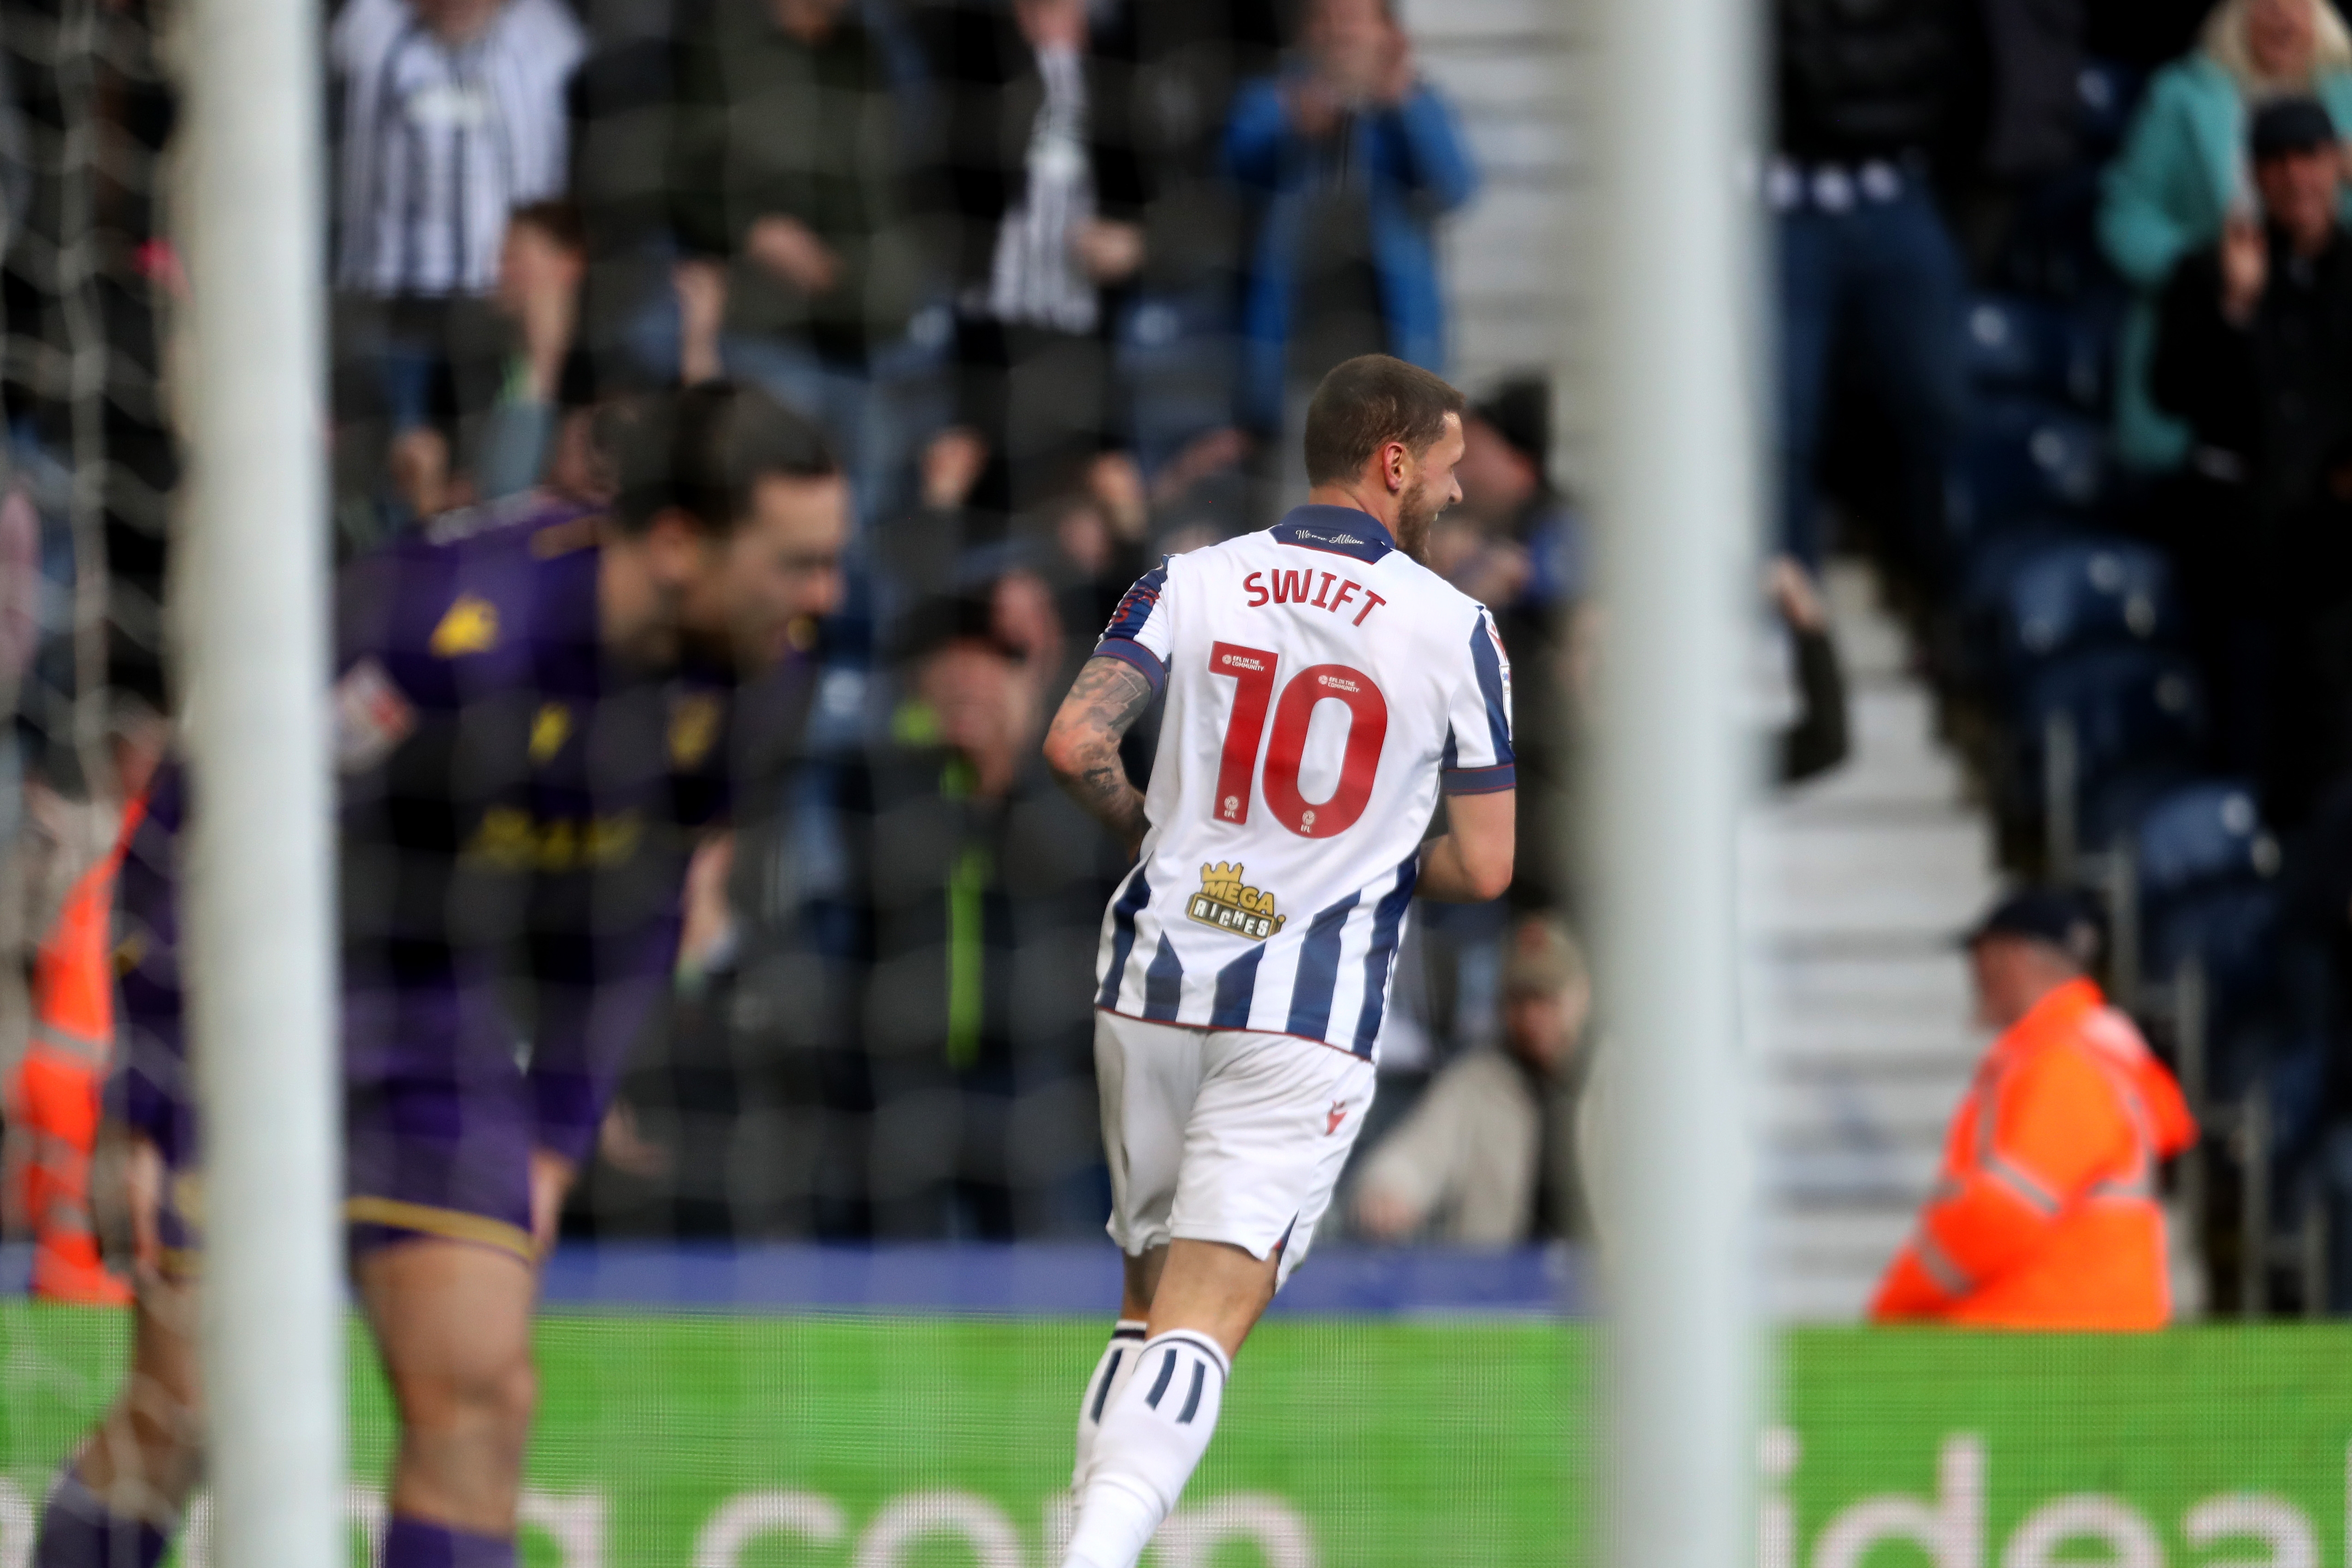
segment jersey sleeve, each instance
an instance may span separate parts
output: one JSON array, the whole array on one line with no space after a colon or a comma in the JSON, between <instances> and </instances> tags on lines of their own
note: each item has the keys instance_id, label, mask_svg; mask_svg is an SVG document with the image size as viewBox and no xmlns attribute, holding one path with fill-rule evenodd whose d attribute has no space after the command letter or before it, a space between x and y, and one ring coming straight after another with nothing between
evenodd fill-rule
<instances>
[{"instance_id":1,"label":"jersey sleeve","mask_svg":"<svg viewBox=\"0 0 2352 1568\"><path fill-rule=\"evenodd\" d=\"M1443 789L1450 795L1495 793L1516 788L1516 762L1512 733L1510 668L1498 635L1487 612L1482 605L1468 633L1448 715L1448 733L1441 766Z\"/></svg>"},{"instance_id":2,"label":"jersey sleeve","mask_svg":"<svg viewBox=\"0 0 2352 1568\"><path fill-rule=\"evenodd\" d=\"M1165 556L1160 564L1139 577L1128 592L1097 644L1095 656L1118 658L1134 666L1147 677L1156 694L1165 684L1167 661L1173 642L1168 603L1169 572Z\"/></svg>"}]
</instances>

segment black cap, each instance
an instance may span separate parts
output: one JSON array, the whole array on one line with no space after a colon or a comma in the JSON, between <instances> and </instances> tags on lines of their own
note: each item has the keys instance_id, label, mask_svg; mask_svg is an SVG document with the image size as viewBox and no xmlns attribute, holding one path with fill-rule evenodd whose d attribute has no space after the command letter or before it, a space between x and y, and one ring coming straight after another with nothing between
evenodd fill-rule
<instances>
[{"instance_id":1,"label":"black cap","mask_svg":"<svg viewBox=\"0 0 2352 1568\"><path fill-rule=\"evenodd\" d=\"M2086 968L2096 957L2100 943L2100 919L2095 908L2087 898L2063 889L2030 887L2005 896L1964 936L1964 942L1970 947L1991 937L2004 936L2041 942L2059 950Z\"/></svg>"},{"instance_id":2,"label":"black cap","mask_svg":"<svg viewBox=\"0 0 2352 1568\"><path fill-rule=\"evenodd\" d=\"M2304 96L2273 100L2256 112L2250 126L2251 155L2257 161L2331 146L2337 139L2336 129L2326 109L2316 100Z\"/></svg>"},{"instance_id":3,"label":"black cap","mask_svg":"<svg viewBox=\"0 0 2352 1568\"><path fill-rule=\"evenodd\" d=\"M1538 375L1514 376L1496 386L1491 394L1473 406L1472 413L1496 431L1509 446L1528 458L1540 471L1548 468L1551 431L1551 400L1549 382Z\"/></svg>"}]
</instances>

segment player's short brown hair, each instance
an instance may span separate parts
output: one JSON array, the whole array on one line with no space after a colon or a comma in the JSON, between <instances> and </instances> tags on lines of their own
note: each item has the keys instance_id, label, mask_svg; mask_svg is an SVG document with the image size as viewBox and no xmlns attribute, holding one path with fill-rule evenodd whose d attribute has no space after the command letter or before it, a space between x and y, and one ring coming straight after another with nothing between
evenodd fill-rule
<instances>
[{"instance_id":1,"label":"player's short brown hair","mask_svg":"<svg viewBox=\"0 0 2352 1568\"><path fill-rule=\"evenodd\" d=\"M835 476L840 471L824 436L814 423L752 385L721 380L642 400L626 409L617 438L621 466L620 491L612 516L624 533L641 533L666 510L681 509L713 533L724 535L751 512L757 482L771 476L810 480Z\"/></svg>"},{"instance_id":2,"label":"player's short brown hair","mask_svg":"<svg viewBox=\"0 0 2352 1568\"><path fill-rule=\"evenodd\" d=\"M1352 479L1384 445L1399 441L1418 456L1443 435L1446 415L1462 416L1466 401L1462 393L1432 373L1386 354L1367 354L1343 362L1326 376L1315 393L1307 414L1304 442L1305 464L1310 485Z\"/></svg>"}]
</instances>

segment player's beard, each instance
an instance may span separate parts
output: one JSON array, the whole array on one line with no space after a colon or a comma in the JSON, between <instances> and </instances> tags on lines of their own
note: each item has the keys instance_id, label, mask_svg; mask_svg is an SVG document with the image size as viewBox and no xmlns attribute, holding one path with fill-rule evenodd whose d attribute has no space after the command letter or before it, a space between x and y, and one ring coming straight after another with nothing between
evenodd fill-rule
<instances>
[{"instance_id":1,"label":"player's beard","mask_svg":"<svg viewBox=\"0 0 2352 1568\"><path fill-rule=\"evenodd\" d=\"M1428 563L1429 537L1434 521L1448 503L1445 500L1433 500L1431 489L1423 481L1416 480L1405 488L1400 498L1395 533L1398 546L1413 560L1424 565Z\"/></svg>"}]
</instances>

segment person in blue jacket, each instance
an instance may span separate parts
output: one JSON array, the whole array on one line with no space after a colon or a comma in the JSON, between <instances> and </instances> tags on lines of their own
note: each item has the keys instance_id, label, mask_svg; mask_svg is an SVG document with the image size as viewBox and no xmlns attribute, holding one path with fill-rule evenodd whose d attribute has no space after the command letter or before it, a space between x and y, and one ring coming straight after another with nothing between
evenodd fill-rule
<instances>
[{"instance_id":1,"label":"person in blue jacket","mask_svg":"<svg viewBox=\"0 0 2352 1568\"><path fill-rule=\"evenodd\" d=\"M2352 34L2326 0L2224 0L2207 20L2197 48L2155 74L2122 152L2106 173L2097 229L2103 249L2137 295L2118 349L2116 435L2118 455L2130 467L2157 473L2178 468L2189 455L2189 428L2158 407L2150 391L2158 298L2180 258L2219 240L2229 216L2253 211L2245 156L2250 109L2285 97L2312 97L2326 109L2340 136L2352 130Z\"/></svg>"},{"instance_id":2,"label":"person in blue jacket","mask_svg":"<svg viewBox=\"0 0 2352 1568\"><path fill-rule=\"evenodd\" d=\"M1269 435L1282 430L1286 389L1300 389L1297 405L1333 365L1364 353L1386 353L1435 372L1444 369L1445 321L1437 268L1434 222L1471 198L1478 180L1453 110L1442 95L1418 75L1409 40L1383 0L1310 0L1299 52L1279 75L1248 83L1237 93L1226 140L1226 161L1234 177L1263 205L1243 291L1240 411L1244 423Z\"/></svg>"}]
</instances>

